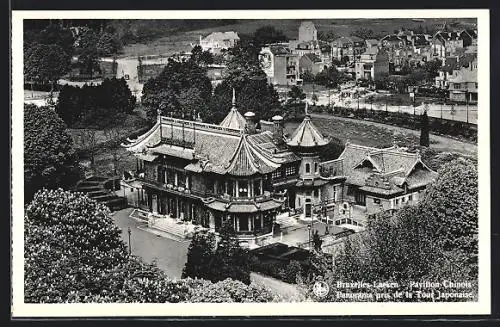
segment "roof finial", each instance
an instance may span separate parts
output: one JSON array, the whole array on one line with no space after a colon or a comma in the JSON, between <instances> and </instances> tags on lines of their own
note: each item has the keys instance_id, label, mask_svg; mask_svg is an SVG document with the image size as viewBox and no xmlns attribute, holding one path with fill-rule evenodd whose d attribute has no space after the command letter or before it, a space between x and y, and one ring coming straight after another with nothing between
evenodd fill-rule
<instances>
[{"instance_id":1,"label":"roof finial","mask_svg":"<svg viewBox=\"0 0 500 327\"><path fill-rule=\"evenodd\" d=\"M234 86L233 88L232 99L232 106L235 107L236 105L235 90Z\"/></svg>"},{"instance_id":2,"label":"roof finial","mask_svg":"<svg viewBox=\"0 0 500 327\"><path fill-rule=\"evenodd\" d=\"M305 115L308 116L308 103L306 100L305 109Z\"/></svg>"}]
</instances>

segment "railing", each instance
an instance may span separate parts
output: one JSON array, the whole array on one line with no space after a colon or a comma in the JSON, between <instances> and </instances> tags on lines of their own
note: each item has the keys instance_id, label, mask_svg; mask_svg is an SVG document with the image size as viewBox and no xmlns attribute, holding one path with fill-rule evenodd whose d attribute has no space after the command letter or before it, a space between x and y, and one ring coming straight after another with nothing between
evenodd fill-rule
<instances>
[{"instance_id":1,"label":"railing","mask_svg":"<svg viewBox=\"0 0 500 327\"><path fill-rule=\"evenodd\" d=\"M225 132L232 135L239 135L241 131L240 129L225 127L217 125L198 122L169 117L161 116L161 123L166 125L170 124L174 124L178 127L181 127L194 129L194 128L202 130L216 130L220 131Z\"/></svg>"},{"instance_id":2,"label":"railing","mask_svg":"<svg viewBox=\"0 0 500 327\"><path fill-rule=\"evenodd\" d=\"M194 147L194 142L190 141L182 140L178 139L174 139L162 137L161 142L163 144L165 144L177 146L185 148L189 148L193 149Z\"/></svg>"}]
</instances>

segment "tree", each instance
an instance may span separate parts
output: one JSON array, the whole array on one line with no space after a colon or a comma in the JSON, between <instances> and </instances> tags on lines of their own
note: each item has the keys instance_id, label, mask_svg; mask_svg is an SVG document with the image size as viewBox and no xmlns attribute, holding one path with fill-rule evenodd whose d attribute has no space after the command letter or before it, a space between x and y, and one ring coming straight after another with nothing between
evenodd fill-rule
<instances>
[{"instance_id":1,"label":"tree","mask_svg":"<svg viewBox=\"0 0 500 327\"><path fill-rule=\"evenodd\" d=\"M306 97L306 95L300 87L296 85L293 85L290 90L287 94L288 100L287 102L291 104L298 104L302 102Z\"/></svg>"},{"instance_id":2,"label":"tree","mask_svg":"<svg viewBox=\"0 0 500 327\"><path fill-rule=\"evenodd\" d=\"M209 106L212 95L212 86L210 80L206 75L206 69L201 67L194 61L178 62L170 59L166 66L160 74L155 78L151 78L144 84L142 102L149 120L155 120L158 108L164 116L168 114L179 118L192 117L197 113L201 111L206 111L205 107Z\"/></svg>"},{"instance_id":3,"label":"tree","mask_svg":"<svg viewBox=\"0 0 500 327\"><path fill-rule=\"evenodd\" d=\"M106 207L85 195L61 190L42 190L37 193L25 212L25 275L24 295L26 303L94 303L107 302L132 303L136 302L149 303L182 302L268 302L280 300L279 298L260 286L244 284L240 282L229 280L213 283L200 279L183 279L172 282L154 263L148 264L134 256L129 256L125 245L119 237L121 231L114 224Z\"/></svg>"},{"instance_id":4,"label":"tree","mask_svg":"<svg viewBox=\"0 0 500 327\"><path fill-rule=\"evenodd\" d=\"M420 145L428 147L429 145L429 119L427 113L427 111L423 111L425 112L421 115L420 130L421 128L420 141Z\"/></svg>"},{"instance_id":5,"label":"tree","mask_svg":"<svg viewBox=\"0 0 500 327\"><path fill-rule=\"evenodd\" d=\"M317 251L321 252L321 248L323 241L320 236L318 230L316 230L313 235L313 239L314 249Z\"/></svg>"},{"instance_id":6,"label":"tree","mask_svg":"<svg viewBox=\"0 0 500 327\"><path fill-rule=\"evenodd\" d=\"M94 71L99 70L99 51L97 45L99 41L99 38L97 34L90 29L81 36L79 41L79 45L77 49L78 55L78 64L81 70L82 70L92 78Z\"/></svg>"},{"instance_id":7,"label":"tree","mask_svg":"<svg viewBox=\"0 0 500 327\"><path fill-rule=\"evenodd\" d=\"M356 36L366 40L367 39L374 38L374 34L373 30L366 28L362 27L356 30L351 33L351 36Z\"/></svg>"},{"instance_id":8,"label":"tree","mask_svg":"<svg viewBox=\"0 0 500 327\"><path fill-rule=\"evenodd\" d=\"M212 260L215 250L216 245L215 234L205 230L195 231L188 249L187 257L187 261L182 273L182 278L186 278L188 277L195 278L210 279L209 269L211 260Z\"/></svg>"},{"instance_id":9,"label":"tree","mask_svg":"<svg viewBox=\"0 0 500 327\"><path fill-rule=\"evenodd\" d=\"M35 44L25 50L24 69L25 78L29 79L32 82L46 84L50 84L51 88L51 98L52 96L53 88L59 78L69 71L70 67L70 56L58 45Z\"/></svg>"},{"instance_id":10,"label":"tree","mask_svg":"<svg viewBox=\"0 0 500 327\"><path fill-rule=\"evenodd\" d=\"M348 79L347 75L345 73L338 71L338 70L335 66L331 66L324 69L319 73L316 76L315 80L317 84L323 85L329 88L335 88L339 85L347 81Z\"/></svg>"},{"instance_id":11,"label":"tree","mask_svg":"<svg viewBox=\"0 0 500 327\"><path fill-rule=\"evenodd\" d=\"M49 25L42 30L36 36L33 41L41 44L48 45L59 45L68 56L72 56L74 52L74 44L75 40L69 28L64 28L61 24L53 23L49 23Z\"/></svg>"},{"instance_id":12,"label":"tree","mask_svg":"<svg viewBox=\"0 0 500 327\"><path fill-rule=\"evenodd\" d=\"M229 278L240 281L246 284L250 284L250 271L248 261L249 256L248 251L242 248L239 243L236 233L233 228L229 223L225 223L219 231L220 239L218 240L216 248L210 264L210 280L213 282L221 281Z\"/></svg>"},{"instance_id":13,"label":"tree","mask_svg":"<svg viewBox=\"0 0 500 327\"><path fill-rule=\"evenodd\" d=\"M332 31L325 32L321 31L318 31L318 35L317 35L319 40L330 43L331 42L333 42L336 38L337 40L337 35Z\"/></svg>"},{"instance_id":14,"label":"tree","mask_svg":"<svg viewBox=\"0 0 500 327\"><path fill-rule=\"evenodd\" d=\"M253 39L256 45L260 47L264 45L269 44L283 42L287 41L286 37L281 30L276 29L274 26L269 25L258 28L253 35Z\"/></svg>"},{"instance_id":15,"label":"tree","mask_svg":"<svg viewBox=\"0 0 500 327\"><path fill-rule=\"evenodd\" d=\"M208 51L203 51L203 50L200 45L195 45L191 51L191 53L190 60L194 61L197 65L201 67L205 67L209 65L214 63L214 57L212 53Z\"/></svg>"},{"instance_id":16,"label":"tree","mask_svg":"<svg viewBox=\"0 0 500 327\"><path fill-rule=\"evenodd\" d=\"M81 170L79 166L71 137L67 134L65 124L54 111L47 107L40 107L25 104L24 109L24 179L25 201L29 201L35 192L43 187L50 188L55 188L59 187L66 188L72 187L80 177Z\"/></svg>"},{"instance_id":17,"label":"tree","mask_svg":"<svg viewBox=\"0 0 500 327\"><path fill-rule=\"evenodd\" d=\"M472 259L477 258L478 199L477 166L473 161L461 158L459 158L451 162L447 163L438 171L439 175L437 179L428 189L425 197L422 202L422 206L425 214L432 218L434 224L430 226L435 231L436 235L443 243L444 249L448 251L453 250L459 250L468 256Z\"/></svg>"},{"instance_id":18,"label":"tree","mask_svg":"<svg viewBox=\"0 0 500 327\"><path fill-rule=\"evenodd\" d=\"M120 51L122 46L121 45L119 41L113 34L105 32L104 32L99 35L98 36L98 40L96 45L97 53L100 56L109 56L115 54L119 51Z\"/></svg>"}]
</instances>

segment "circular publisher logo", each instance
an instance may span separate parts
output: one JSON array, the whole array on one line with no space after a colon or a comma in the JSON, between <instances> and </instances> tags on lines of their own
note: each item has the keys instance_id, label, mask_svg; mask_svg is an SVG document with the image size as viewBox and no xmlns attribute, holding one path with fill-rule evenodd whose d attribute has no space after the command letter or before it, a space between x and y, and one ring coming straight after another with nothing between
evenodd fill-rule
<instances>
[{"instance_id":1,"label":"circular publisher logo","mask_svg":"<svg viewBox=\"0 0 500 327\"><path fill-rule=\"evenodd\" d=\"M326 296L329 292L329 287L327 283L323 281L316 281L314 285L313 286L313 293L317 296L321 298Z\"/></svg>"}]
</instances>

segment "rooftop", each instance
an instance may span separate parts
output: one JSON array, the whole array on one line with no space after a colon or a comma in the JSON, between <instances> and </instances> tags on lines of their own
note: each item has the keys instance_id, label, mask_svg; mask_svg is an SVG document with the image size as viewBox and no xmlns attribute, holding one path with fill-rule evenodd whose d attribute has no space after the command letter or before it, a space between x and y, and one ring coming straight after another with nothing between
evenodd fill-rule
<instances>
[{"instance_id":1,"label":"rooftop","mask_svg":"<svg viewBox=\"0 0 500 327\"><path fill-rule=\"evenodd\" d=\"M314 147L323 146L329 143L329 139L325 138L312 122L309 115L307 113L307 103L306 106L306 116L302 122L291 135L289 139L287 140L287 144L292 147L298 147L309 148Z\"/></svg>"}]
</instances>

